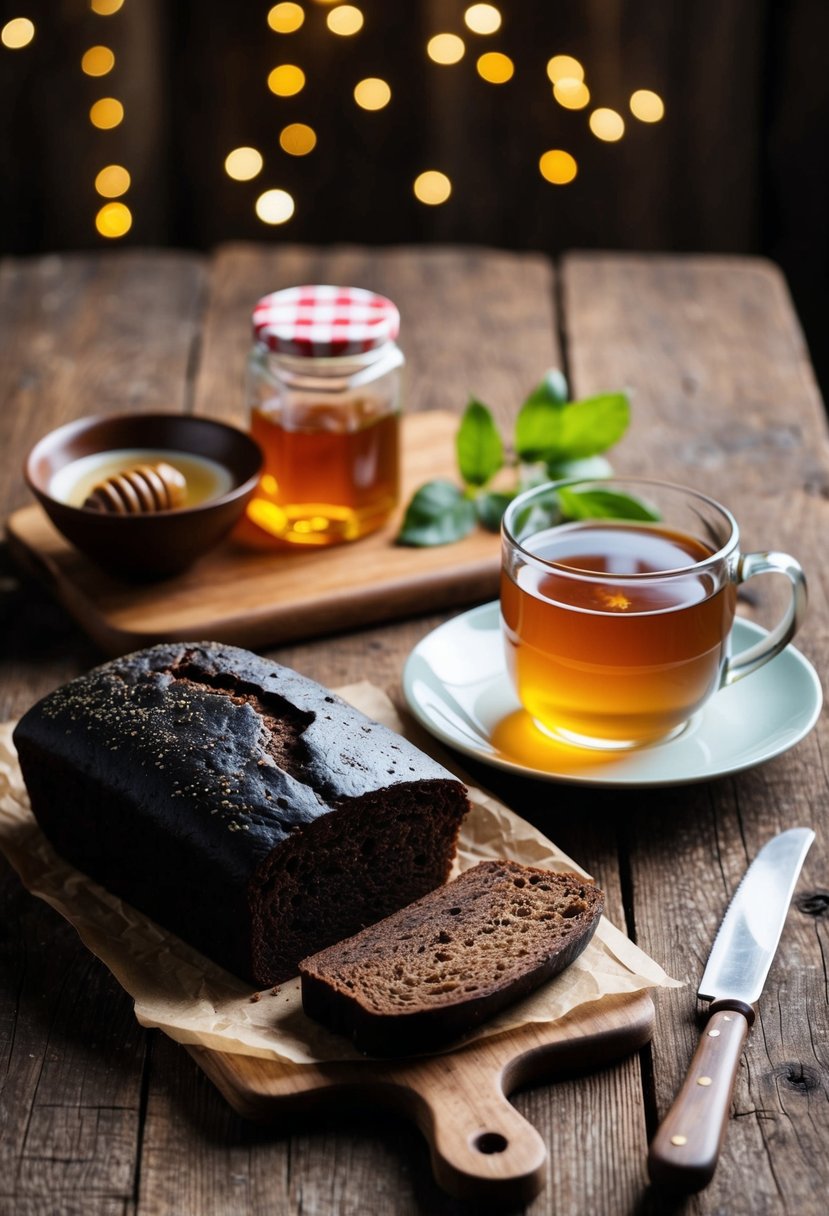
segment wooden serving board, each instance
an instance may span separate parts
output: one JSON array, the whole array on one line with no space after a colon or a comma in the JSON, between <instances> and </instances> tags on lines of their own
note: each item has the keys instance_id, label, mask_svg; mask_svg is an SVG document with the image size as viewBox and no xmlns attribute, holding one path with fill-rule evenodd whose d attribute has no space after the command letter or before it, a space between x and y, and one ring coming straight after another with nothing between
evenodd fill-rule
<instances>
[{"instance_id":1,"label":"wooden serving board","mask_svg":"<svg viewBox=\"0 0 829 1216\"><path fill-rule=\"evenodd\" d=\"M311 551L278 548L246 521L222 544L181 575L151 583L130 583L111 577L69 545L37 505L17 510L6 523L10 547L17 560L44 583L103 651L113 656L164 640L212 640L252 647L282 643L490 598L498 593L499 538L480 529L459 543L424 550L394 545L404 506L385 528L355 543ZM403 505L420 484L437 477L455 478L454 438L458 423L456 415L434 411L403 417Z\"/></svg>"},{"instance_id":2,"label":"wooden serving board","mask_svg":"<svg viewBox=\"0 0 829 1216\"><path fill-rule=\"evenodd\" d=\"M532 1024L499 1036L481 1040L447 1054L396 1061L372 1060L313 1065L282 1065L268 1060L192 1047L190 1053L236 1111L247 1117L296 1124L297 1118L311 1115L324 1104L348 1109L359 1103L396 1110L413 1119L428 1142L436 1182L446 1191L460 1199L509 1204L527 1203L544 1187L548 1151L541 1137L508 1101L508 1095L521 1086L537 1083L552 1076L595 1069L644 1045L652 1036L655 1007L647 991L606 998L575 1011L571 1016L551 1024Z\"/></svg>"}]
</instances>

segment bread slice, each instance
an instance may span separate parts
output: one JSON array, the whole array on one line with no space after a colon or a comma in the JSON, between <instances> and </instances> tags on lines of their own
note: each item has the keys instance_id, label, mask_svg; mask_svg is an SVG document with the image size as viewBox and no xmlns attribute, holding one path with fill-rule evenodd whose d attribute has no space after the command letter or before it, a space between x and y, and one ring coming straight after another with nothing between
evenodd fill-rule
<instances>
[{"instance_id":1,"label":"bread slice","mask_svg":"<svg viewBox=\"0 0 829 1216\"><path fill-rule=\"evenodd\" d=\"M380 1056L406 1055L430 1050L466 1032L564 969L581 953L593 935L605 902L601 891L582 877L532 868L512 861L487 861L467 870L460 877L347 939L300 962L303 1008L308 1015L327 1027L350 1037L360 1052Z\"/></svg>"}]
</instances>

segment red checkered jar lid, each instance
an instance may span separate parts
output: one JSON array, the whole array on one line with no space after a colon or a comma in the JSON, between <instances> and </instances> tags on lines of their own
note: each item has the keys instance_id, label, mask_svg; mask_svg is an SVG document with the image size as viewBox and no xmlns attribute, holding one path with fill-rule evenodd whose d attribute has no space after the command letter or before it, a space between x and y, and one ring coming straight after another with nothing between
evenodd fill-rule
<instances>
[{"instance_id":1,"label":"red checkered jar lid","mask_svg":"<svg viewBox=\"0 0 829 1216\"><path fill-rule=\"evenodd\" d=\"M274 352L307 357L335 357L366 353L379 348L397 337L399 330L399 311L389 299L364 289L323 285L311 285L291 288L272 293L259 300L253 312L253 330L256 339Z\"/></svg>"}]
</instances>

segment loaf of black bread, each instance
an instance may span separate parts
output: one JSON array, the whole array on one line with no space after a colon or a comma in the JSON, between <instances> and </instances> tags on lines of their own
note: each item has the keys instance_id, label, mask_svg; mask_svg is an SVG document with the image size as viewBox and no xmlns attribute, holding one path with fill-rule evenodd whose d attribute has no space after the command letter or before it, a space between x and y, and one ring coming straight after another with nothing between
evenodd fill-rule
<instances>
[{"instance_id":1,"label":"loaf of black bread","mask_svg":"<svg viewBox=\"0 0 829 1216\"><path fill-rule=\"evenodd\" d=\"M300 963L304 1012L327 1027L349 1036L360 1051L377 1056L401 1056L433 1049L469 1031L566 968L585 949L599 923L604 901L602 891L581 876L538 869L507 860L481 862L452 881L345 941L339 942Z\"/></svg>"},{"instance_id":2,"label":"loaf of black bread","mask_svg":"<svg viewBox=\"0 0 829 1216\"><path fill-rule=\"evenodd\" d=\"M403 738L365 717L327 689L295 672L232 646L182 643L157 646L105 664L45 697L21 719L13 736L34 813L46 837L66 860L239 976L263 986L294 976L300 959L355 932L442 884L448 876L467 799L462 783Z\"/></svg>"}]
</instances>

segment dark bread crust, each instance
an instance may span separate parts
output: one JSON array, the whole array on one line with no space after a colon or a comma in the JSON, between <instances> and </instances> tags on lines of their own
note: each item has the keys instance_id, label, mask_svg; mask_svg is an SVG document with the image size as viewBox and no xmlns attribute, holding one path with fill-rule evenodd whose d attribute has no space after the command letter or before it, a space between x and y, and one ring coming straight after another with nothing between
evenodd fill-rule
<instances>
[{"instance_id":1,"label":"dark bread crust","mask_svg":"<svg viewBox=\"0 0 829 1216\"><path fill-rule=\"evenodd\" d=\"M512 861L482 862L451 882L351 938L302 961L300 968L304 1012L330 1029L350 1037L359 1050L375 1056L403 1056L432 1050L471 1030L569 966L588 944L600 919L604 901L603 892L582 877L531 868Z\"/></svg>"},{"instance_id":2,"label":"dark bread crust","mask_svg":"<svg viewBox=\"0 0 829 1216\"><path fill-rule=\"evenodd\" d=\"M241 977L266 985L290 977L302 955L355 931L446 880L467 801L462 783L403 738L365 717L327 689L290 670L232 646L182 643L157 646L103 665L46 697L22 718L13 736L36 818L59 854Z\"/></svg>"}]
</instances>

